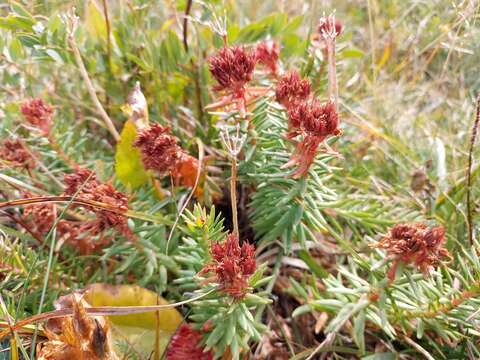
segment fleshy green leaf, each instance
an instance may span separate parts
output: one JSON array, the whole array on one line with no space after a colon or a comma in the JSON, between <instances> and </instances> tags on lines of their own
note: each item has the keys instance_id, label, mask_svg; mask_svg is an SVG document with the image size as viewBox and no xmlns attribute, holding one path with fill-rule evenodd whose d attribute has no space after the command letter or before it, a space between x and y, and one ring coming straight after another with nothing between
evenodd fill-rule
<instances>
[{"instance_id":1,"label":"fleshy green leaf","mask_svg":"<svg viewBox=\"0 0 480 360\"><path fill-rule=\"evenodd\" d=\"M358 347L361 354L365 353L365 335L364 337L365 329L365 322L366 318L364 309L363 311L362 309L354 320L353 336L354 340Z\"/></svg>"}]
</instances>

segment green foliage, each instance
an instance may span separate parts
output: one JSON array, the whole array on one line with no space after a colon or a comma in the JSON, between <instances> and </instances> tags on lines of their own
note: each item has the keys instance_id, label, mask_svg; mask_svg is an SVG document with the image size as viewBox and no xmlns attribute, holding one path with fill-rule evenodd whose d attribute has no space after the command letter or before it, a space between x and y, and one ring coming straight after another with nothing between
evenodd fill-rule
<instances>
[{"instance_id":1,"label":"green foliage","mask_svg":"<svg viewBox=\"0 0 480 360\"><path fill-rule=\"evenodd\" d=\"M15 318L20 318L25 316L24 307L27 301L38 300L40 286L42 279L42 274L34 271L35 267L45 266L45 259L28 247L18 241L12 241L10 236L14 236L26 242L33 240L23 234L11 233L7 235L8 228L2 226L0 233L0 256L2 260L0 264L0 288L5 301L11 304L8 310L11 315ZM31 287L37 287L37 293L24 292ZM17 294L23 294L18 298L14 299Z\"/></svg>"},{"instance_id":2,"label":"green foliage","mask_svg":"<svg viewBox=\"0 0 480 360\"><path fill-rule=\"evenodd\" d=\"M179 276L174 282L180 289L189 291L196 290L190 293L190 297L206 294L203 298L192 303L190 319L197 324L198 328L206 329L205 342L207 349L213 348L218 356L223 354L229 346L234 359L239 359L241 350L248 348L248 340L251 336L255 341L260 341L260 333L266 329L264 325L255 320L252 313L257 306L271 303L266 292L249 293L243 298L236 300L227 294L216 290L216 284L206 284L207 280L197 274L211 261L210 250L210 243L223 242L226 235L223 229L223 219L215 213L215 207L208 212L197 204L192 212L187 211L184 216L185 224L182 228L184 235L175 260L183 266ZM266 267L260 267L250 278L250 285L254 291L270 279L263 276Z\"/></svg>"},{"instance_id":3,"label":"green foliage","mask_svg":"<svg viewBox=\"0 0 480 360\"><path fill-rule=\"evenodd\" d=\"M337 326L350 319L353 323L352 336L357 347L357 354L361 356L366 354L364 334L366 323L382 332L386 341L394 341L410 334L415 333L420 345L430 349L439 358L449 358L445 349L440 346L431 346L440 340L449 343L465 344L473 351L480 352L470 339L480 335L474 324L469 320L480 304L478 298L479 288L476 274L480 272L480 263L478 257L478 243L471 249L463 249L455 258L456 266L443 266L429 276L404 269L403 274L390 284L385 277L385 256L380 250L369 256L360 256L349 258L347 264L338 267L338 273L323 280L326 288L320 291L314 287L308 287L314 297L309 297L306 292L296 291L298 295L304 297L308 303L297 308L293 313L293 317L315 310L329 313L333 316L325 330L326 334L339 332Z\"/></svg>"},{"instance_id":4,"label":"green foliage","mask_svg":"<svg viewBox=\"0 0 480 360\"><path fill-rule=\"evenodd\" d=\"M259 349L264 351L272 338L275 346L290 345L293 359L308 357L327 337L332 343L320 350L335 358L357 357L372 360L420 356L419 348L438 359L480 358L478 342L479 246L467 243L465 160L474 108L471 100L480 88L476 50L480 34L474 2L414 2L389 1L367 2L352 7L350 1L325 2L321 7L315 2L194 2L188 23L188 51L183 44L183 13L187 2L120 1L108 1L111 31L109 50L105 18L100 1L75 1L81 24L74 35L96 93L118 130L123 129L121 142L114 145L89 95L68 45L62 16L74 2L44 1L10 1L0 8L0 74L3 96L0 102L0 137L19 136L39 161L29 172L21 168L2 168L0 181L1 201L22 198L24 190L43 195L61 195L63 174L72 170L67 162L59 158L59 149L80 166L95 169L102 180L109 180L129 196L129 226L138 238L135 243L118 236L98 254L83 256L56 237L44 309L49 311L59 296L95 282L114 284L125 282L146 286L173 302L203 294L207 296L182 308L187 319L205 334L204 341L219 357L228 346L236 359L254 349L262 331L266 336ZM325 53L314 44L317 18L334 7L345 28L337 43L342 137L327 140L340 155L320 151L307 179L294 180L280 167L287 162L295 146L283 137L288 123L285 111L268 95L257 100L247 120L242 120L242 132L249 136L239 157L240 210L247 222L240 232L257 241L258 259L266 263L250 279L251 292L237 303L197 273L210 261L210 243L224 241L229 222L228 205L229 164L225 160L216 124L238 121L230 111L208 114L202 109L216 98L206 59L224 44L215 25L226 23L229 44L252 46L259 40L274 39L281 47L281 71L296 67L311 79L313 92L323 97L326 87ZM150 120L170 126L184 148L195 156L197 139L205 145L205 178L201 179L202 194L179 215L190 190L173 187L168 177L159 180L160 192L153 189L140 162L138 151L131 146L135 131L122 112L128 92L138 80L148 101ZM5 208L1 214L1 230L8 234L0 240L0 292L7 311L16 321L38 312L50 244L39 242L14 219L22 219L23 208ZM447 246L454 257L427 277L407 266L391 285L385 279L389 260L383 252L368 247L395 223L415 221L437 223L447 227ZM42 97L56 107L51 134L57 146L26 127L19 110L21 102L30 97ZM297 319L317 320L326 313L330 320L308 344L313 327L288 328ZM472 186L473 223L478 237L480 187ZM270 307L287 332L277 331L276 319L262 312L270 298L276 300ZM271 86L276 81L261 73L254 75L254 85ZM78 208L71 208L66 215L77 220L86 217ZM168 250L167 241L176 217L182 218L172 233ZM474 162L472 180L478 181L479 166ZM417 190L411 185L414 179L422 179ZM30 336L17 336L25 340L28 349ZM474 149L474 158L478 158L479 146ZM291 286L284 290L287 277ZM293 314L283 312L296 307Z\"/></svg>"},{"instance_id":5,"label":"green foliage","mask_svg":"<svg viewBox=\"0 0 480 360\"><path fill-rule=\"evenodd\" d=\"M216 214L214 206L208 211L197 204L191 212L187 210L183 216L185 223L181 228L184 235L174 256L177 263L181 265L180 276L173 281L183 290L192 290L198 288L198 283L196 275L210 260L210 244L213 242L220 242L225 238L226 233L223 227L223 219L220 214Z\"/></svg>"},{"instance_id":6,"label":"green foliage","mask_svg":"<svg viewBox=\"0 0 480 360\"><path fill-rule=\"evenodd\" d=\"M240 172L244 177L244 182L254 184L257 190L252 196L250 203L252 225L258 238L264 243L271 243L278 238L282 239L285 251L290 252L294 239L304 246L306 241L315 237L314 232L320 231L327 232L329 228L329 224L324 212L337 198L335 192L328 188L326 184L332 176L336 168L328 164L334 156L324 153L318 155L307 179L293 180L288 173L280 169L288 160L292 150L287 148L286 140L282 138L286 130L287 119L285 113L269 99L261 99L255 108L251 121L254 126L253 135L256 141L253 145L246 145L246 152L248 156L245 161L240 164Z\"/></svg>"},{"instance_id":7,"label":"green foliage","mask_svg":"<svg viewBox=\"0 0 480 360\"><path fill-rule=\"evenodd\" d=\"M239 359L241 351L248 348L248 339L253 338L257 343L261 338L261 333L265 331L267 327L255 320L251 312L258 306L268 304L264 293L260 292L256 294L247 294L244 299L238 302L232 302L232 299L227 296L218 297L218 294L214 293L205 297L201 300L193 302L192 313L189 318L205 328L211 327L211 330L207 332L205 343L207 348L214 348L217 355L223 355L229 346L234 359ZM205 293L214 289L206 286L202 293Z\"/></svg>"}]
</instances>

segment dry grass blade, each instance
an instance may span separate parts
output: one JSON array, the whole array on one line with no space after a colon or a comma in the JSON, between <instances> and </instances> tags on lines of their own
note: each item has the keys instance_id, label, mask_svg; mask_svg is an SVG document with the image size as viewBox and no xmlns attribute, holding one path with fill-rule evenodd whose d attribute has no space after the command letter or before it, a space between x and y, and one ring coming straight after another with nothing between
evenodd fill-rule
<instances>
[{"instance_id":1,"label":"dry grass blade","mask_svg":"<svg viewBox=\"0 0 480 360\"><path fill-rule=\"evenodd\" d=\"M163 218L158 217L129 210L127 211L123 211L114 206L108 204L85 199L81 199L70 196L40 196L1 202L0 203L0 209L19 206L23 206L32 204L55 203L71 202L78 205L89 206L95 208L112 212L118 214L124 215L128 217L135 218L151 222L169 224L171 222Z\"/></svg>"},{"instance_id":2,"label":"dry grass blade","mask_svg":"<svg viewBox=\"0 0 480 360\"><path fill-rule=\"evenodd\" d=\"M467 213L468 223L467 221L468 229L468 234L470 245L473 245L473 225L472 220L471 197L471 189L473 156L473 152L476 140L480 118L480 93L477 98L476 105L476 113L472 129L468 159L467 176L466 174L467 180Z\"/></svg>"},{"instance_id":3,"label":"dry grass blade","mask_svg":"<svg viewBox=\"0 0 480 360\"><path fill-rule=\"evenodd\" d=\"M209 291L198 296L182 301L176 303L160 305L140 306L116 306L94 307L84 308L87 314L95 316L113 316L135 314L149 312L153 312L164 309L177 307L196 301L209 295L218 289L214 288ZM7 336L12 332L22 328L29 324L56 318L59 318L73 315L75 309L70 308L66 309L56 310L35 315L24 319L10 326L9 329L0 332L0 340ZM0 327L4 326L1 322Z\"/></svg>"},{"instance_id":4,"label":"dry grass blade","mask_svg":"<svg viewBox=\"0 0 480 360\"><path fill-rule=\"evenodd\" d=\"M197 143L199 151L199 167L198 165L195 181L190 193L185 201L176 218L171 229L167 240L166 247L166 255L168 255L169 245L175 229L181 216L185 210L189 202L193 196L198 185L202 169L203 163L204 153L204 149L203 144L200 139L197 139Z\"/></svg>"},{"instance_id":5,"label":"dry grass blade","mask_svg":"<svg viewBox=\"0 0 480 360\"><path fill-rule=\"evenodd\" d=\"M117 142L120 138L120 136L114 125L112 121L100 102L97 95L93 84L89 76L86 68L82 59L81 54L75 39L75 33L78 19L74 13L75 9L73 7L71 14L67 16L69 19L68 24L69 26L67 38L70 45L73 51L74 57L90 96L97 110L101 116L108 130Z\"/></svg>"}]
</instances>

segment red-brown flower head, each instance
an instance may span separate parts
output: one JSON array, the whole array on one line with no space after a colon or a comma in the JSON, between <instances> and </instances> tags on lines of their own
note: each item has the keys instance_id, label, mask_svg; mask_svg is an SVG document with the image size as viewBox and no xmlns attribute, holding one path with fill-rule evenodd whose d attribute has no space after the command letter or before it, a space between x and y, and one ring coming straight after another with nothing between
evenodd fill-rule
<instances>
[{"instance_id":1,"label":"red-brown flower head","mask_svg":"<svg viewBox=\"0 0 480 360\"><path fill-rule=\"evenodd\" d=\"M89 222L84 229L86 231L94 235L98 234L110 228L115 228L128 238L133 240L134 236L128 226L126 217L118 212L126 212L128 209L128 199L125 194L115 189L112 185L99 182L96 177L90 170L78 168L75 173L65 175L64 180L66 186L65 195L74 196L78 191L77 198L83 200L88 200L98 202L107 205L116 211L111 211L90 206L84 206L95 213L96 217L95 221Z\"/></svg>"},{"instance_id":2,"label":"red-brown flower head","mask_svg":"<svg viewBox=\"0 0 480 360\"><path fill-rule=\"evenodd\" d=\"M339 117L333 102L329 102L322 104L316 99L300 102L295 107L291 107L288 112L289 122L289 130L286 136L291 139L299 135L304 136L297 145L295 150L290 159L282 168L298 165L297 170L293 173L293 177L296 178L307 175L309 169L315 158L319 145L329 136L340 135L342 131L338 128L339 122Z\"/></svg>"},{"instance_id":3,"label":"red-brown flower head","mask_svg":"<svg viewBox=\"0 0 480 360\"><path fill-rule=\"evenodd\" d=\"M33 159L30 154L27 150L22 142L18 139L6 139L2 144L0 148L0 158L6 161L12 166L30 168L33 166Z\"/></svg>"},{"instance_id":4,"label":"red-brown flower head","mask_svg":"<svg viewBox=\"0 0 480 360\"><path fill-rule=\"evenodd\" d=\"M46 103L41 99L31 99L24 102L21 107L21 111L24 116L29 123L34 126L42 130L44 133L48 134L50 130L51 120L52 122L53 109L50 105Z\"/></svg>"},{"instance_id":5,"label":"red-brown flower head","mask_svg":"<svg viewBox=\"0 0 480 360\"><path fill-rule=\"evenodd\" d=\"M339 122L339 117L334 104L330 101L322 105L316 98L311 100L298 103L296 107L290 108L288 112L289 122L289 128L296 133L301 133L322 138L322 140L328 136L333 135L340 135L340 129L338 128Z\"/></svg>"},{"instance_id":6,"label":"red-brown flower head","mask_svg":"<svg viewBox=\"0 0 480 360\"><path fill-rule=\"evenodd\" d=\"M25 206L24 209L23 215L31 224L32 228L36 231L41 234L46 234L52 227L55 221L56 216L55 209L55 205L51 203L43 203L39 204L30 204ZM29 198L34 195L28 192L24 192L22 197Z\"/></svg>"},{"instance_id":7,"label":"red-brown flower head","mask_svg":"<svg viewBox=\"0 0 480 360\"><path fill-rule=\"evenodd\" d=\"M339 35L340 35L343 29L343 24L338 20L336 20L334 15L328 15L330 16L325 16L320 19L319 24L317 30L321 37L326 40L329 39L335 39Z\"/></svg>"},{"instance_id":8,"label":"red-brown flower head","mask_svg":"<svg viewBox=\"0 0 480 360\"><path fill-rule=\"evenodd\" d=\"M92 233L91 228L95 226L98 222L97 220L75 221L63 218L56 223L56 234L61 241L71 246L79 253L83 255L88 255L102 248L112 240L102 236L98 239L94 238L99 232ZM24 207L23 220L27 224L29 224L30 228L41 236L46 235L51 229L55 223L57 213L53 203L40 203L38 204L29 204ZM22 197L27 198L35 196L28 192L24 192Z\"/></svg>"},{"instance_id":9,"label":"red-brown flower head","mask_svg":"<svg viewBox=\"0 0 480 360\"><path fill-rule=\"evenodd\" d=\"M182 150L177 144L177 138L169 134L169 128L161 126L160 124L153 124L152 126L140 132L139 132L133 146L140 148L143 163L147 169L155 170L163 174L172 170L181 156Z\"/></svg>"},{"instance_id":10,"label":"red-brown flower head","mask_svg":"<svg viewBox=\"0 0 480 360\"><path fill-rule=\"evenodd\" d=\"M202 337L201 333L195 330L190 326L185 323L179 327L177 331L173 336L166 351L166 360L213 360L213 354L211 350L204 352L204 346L201 345Z\"/></svg>"},{"instance_id":11,"label":"red-brown flower head","mask_svg":"<svg viewBox=\"0 0 480 360\"><path fill-rule=\"evenodd\" d=\"M176 185L182 185L188 187L194 187L199 165L198 160L187 153L177 144L178 140L175 136L169 134L169 128L156 124L150 127L140 132L135 140L134 145L140 149L143 163L145 168L155 170L163 174L169 173L173 178Z\"/></svg>"},{"instance_id":12,"label":"red-brown flower head","mask_svg":"<svg viewBox=\"0 0 480 360\"><path fill-rule=\"evenodd\" d=\"M211 73L218 83L214 90L227 90L231 92L234 97L241 98L244 96L245 88L245 84L251 80L256 62L255 53L250 52L243 47L232 46L234 47L224 47L215 55L211 56L209 60L209 68Z\"/></svg>"},{"instance_id":13,"label":"red-brown flower head","mask_svg":"<svg viewBox=\"0 0 480 360\"><path fill-rule=\"evenodd\" d=\"M117 210L125 212L128 210L128 199L125 194L115 189L112 185L99 182L89 169L78 168L74 173L64 175L64 181L66 185L65 194L72 196L79 191L78 198L82 199L91 200L116 207Z\"/></svg>"},{"instance_id":14,"label":"red-brown flower head","mask_svg":"<svg viewBox=\"0 0 480 360\"><path fill-rule=\"evenodd\" d=\"M283 75L278 81L275 93L276 97L276 101L284 106L288 109L296 104L301 101L305 100L309 97L310 93L310 84L308 79L302 79L299 73L295 71L291 71Z\"/></svg>"},{"instance_id":15,"label":"red-brown flower head","mask_svg":"<svg viewBox=\"0 0 480 360\"><path fill-rule=\"evenodd\" d=\"M89 255L97 252L107 246L113 241L114 237L113 235L107 235L100 230L99 220L96 219L84 221L76 221L61 219L56 226L58 236L68 245L75 249L79 253L83 255ZM126 234L129 238L133 238L132 234Z\"/></svg>"},{"instance_id":16,"label":"red-brown flower head","mask_svg":"<svg viewBox=\"0 0 480 360\"><path fill-rule=\"evenodd\" d=\"M429 272L431 268L439 264L441 258L450 258L448 250L444 248L445 238L445 230L443 226L429 227L422 223L416 223L412 224L396 224L381 241L372 245L372 247L385 249L390 256L395 260L389 271L388 276L390 280L394 279L396 269L400 261L406 264L412 264L417 267L423 272Z\"/></svg>"},{"instance_id":17,"label":"red-brown flower head","mask_svg":"<svg viewBox=\"0 0 480 360\"><path fill-rule=\"evenodd\" d=\"M263 41L256 46L255 51L255 57L257 62L267 67L274 76L277 72L277 64L279 57L279 48L277 44L273 41Z\"/></svg>"},{"instance_id":18,"label":"red-brown flower head","mask_svg":"<svg viewBox=\"0 0 480 360\"><path fill-rule=\"evenodd\" d=\"M216 276L216 280L220 285L221 289L236 299L240 299L246 294L248 287L248 278L256 271L256 263L254 246L245 241L240 248L238 237L231 232L223 243L212 243L211 247L212 263L206 266L201 273L210 272L214 272Z\"/></svg>"}]
</instances>

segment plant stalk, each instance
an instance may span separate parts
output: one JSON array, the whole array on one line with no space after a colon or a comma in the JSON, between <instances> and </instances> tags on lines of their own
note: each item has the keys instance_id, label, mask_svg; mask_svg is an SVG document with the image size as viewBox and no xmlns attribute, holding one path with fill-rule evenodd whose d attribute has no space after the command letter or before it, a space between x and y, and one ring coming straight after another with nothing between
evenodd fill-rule
<instances>
[{"instance_id":1,"label":"plant stalk","mask_svg":"<svg viewBox=\"0 0 480 360\"><path fill-rule=\"evenodd\" d=\"M188 18L192 5L192 0L187 0L184 17L183 24L183 44L186 52L187 50L188 52Z\"/></svg>"},{"instance_id":2,"label":"plant stalk","mask_svg":"<svg viewBox=\"0 0 480 360\"><path fill-rule=\"evenodd\" d=\"M473 151L476 140L480 118L480 93L477 98L476 105L476 114L473 126L471 135L469 152L467 174L467 200L466 198L467 206L467 219L468 233L469 241L470 245L473 245L473 231L471 201L471 191L472 171L473 155Z\"/></svg>"},{"instance_id":3,"label":"plant stalk","mask_svg":"<svg viewBox=\"0 0 480 360\"><path fill-rule=\"evenodd\" d=\"M113 76L112 65L112 55L111 32L111 25L109 17L108 0L102 0L103 10L104 14L106 31L107 53L107 64L108 72L110 76L107 78L107 82L110 81ZM105 100L107 109L110 109L110 97L107 91L105 94Z\"/></svg>"},{"instance_id":4,"label":"plant stalk","mask_svg":"<svg viewBox=\"0 0 480 360\"><path fill-rule=\"evenodd\" d=\"M68 42L72 48L75 60L78 67L80 71L82 77L87 87L90 97L102 118L107 128L116 141L120 140L120 136L113 123L109 116L103 107L98 98L92 82L89 76L82 59L80 52L76 43L75 38L73 32L68 35Z\"/></svg>"},{"instance_id":5,"label":"plant stalk","mask_svg":"<svg viewBox=\"0 0 480 360\"><path fill-rule=\"evenodd\" d=\"M111 36L111 26L109 17L108 4L108 0L102 0L104 13L106 29L107 50L107 60L110 71L111 72L112 51Z\"/></svg>"},{"instance_id":6,"label":"plant stalk","mask_svg":"<svg viewBox=\"0 0 480 360\"><path fill-rule=\"evenodd\" d=\"M231 171L230 186L231 204L232 212L233 225L234 229L234 233L238 238L239 236L239 227L238 223L237 204L236 184L237 180L237 162L236 157L232 157Z\"/></svg>"},{"instance_id":7,"label":"plant stalk","mask_svg":"<svg viewBox=\"0 0 480 360\"><path fill-rule=\"evenodd\" d=\"M328 96L330 101L334 101L336 107L338 107L338 103L339 99L337 82L336 67L336 57L335 38L326 40L328 63Z\"/></svg>"}]
</instances>

